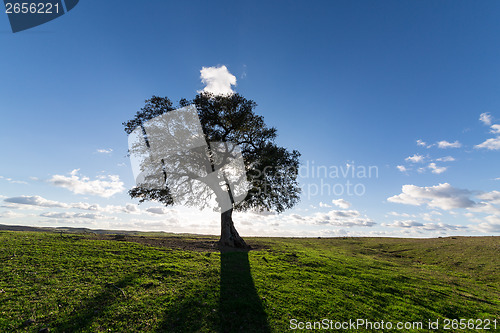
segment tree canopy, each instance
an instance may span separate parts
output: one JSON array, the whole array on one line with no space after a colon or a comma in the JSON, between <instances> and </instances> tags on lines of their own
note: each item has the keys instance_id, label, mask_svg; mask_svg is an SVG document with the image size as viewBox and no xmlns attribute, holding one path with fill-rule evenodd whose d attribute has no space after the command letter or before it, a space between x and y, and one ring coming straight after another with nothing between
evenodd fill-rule
<instances>
[{"instance_id":1,"label":"tree canopy","mask_svg":"<svg viewBox=\"0 0 500 333\"><path fill-rule=\"evenodd\" d=\"M207 155L214 171L217 167L214 142L228 142L238 148L241 152L244 168L243 173L246 178L245 197L237 202L233 200L234 190L228 186L226 190L231 198L232 205L231 210L242 211L249 210L282 212L286 209L293 207L299 200L300 190L297 179L300 153L295 150L290 151L276 144L277 129L266 125L263 117L255 114L256 103L238 94L224 95L215 95L204 92L199 94L192 100L180 99L178 107L173 107L171 100L167 97L154 96L146 101L145 106L138 111L134 118L124 123L125 131L129 134L149 120L180 108L194 105L202 128L203 136L209 150L196 153ZM172 205L175 201L172 195L172 189L167 186L160 188L152 188L136 186L129 191L131 198L138 198L140 202L152 200L161 202L166 205ZM220 200L220 187L208 184L212 191L205 191L204 195L210 195L215 194ZM178 164L170 158L167 162L162 159L163 167L173 169L180 168ZM182 189L186 193L194 190L192 186ZM193 197L200 197L199 192ZM188 175L187 171L181 175ZM183 202L189 205L190 201Z\"/></svg>"}]
</instances>

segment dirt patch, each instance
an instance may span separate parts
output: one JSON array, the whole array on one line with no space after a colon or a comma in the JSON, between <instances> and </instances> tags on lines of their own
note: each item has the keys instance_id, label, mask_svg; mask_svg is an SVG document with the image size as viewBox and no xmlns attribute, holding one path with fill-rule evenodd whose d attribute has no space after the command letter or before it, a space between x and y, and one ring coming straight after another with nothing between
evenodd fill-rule
<instances>
[{"instance_id":1,"label":"dirt patch","mask_svg":"<svg viewBox=\"0 0 500 333\"><path fill-rule=\"evenodd\" d=\"M118 241L132 242L154 247L203 252L219 252L218 243L218 237L212 236L197 236L193 237L189 236L161 236L157 237L151 236L141 236L117 234L118 235L100 234L89 236L89 239L101 240ZM249 243L254 251L266 248L265 245L258 244L250 241ZM223 252L227 252L231 249L223 249Z\"/></svg>"}]
</instances>

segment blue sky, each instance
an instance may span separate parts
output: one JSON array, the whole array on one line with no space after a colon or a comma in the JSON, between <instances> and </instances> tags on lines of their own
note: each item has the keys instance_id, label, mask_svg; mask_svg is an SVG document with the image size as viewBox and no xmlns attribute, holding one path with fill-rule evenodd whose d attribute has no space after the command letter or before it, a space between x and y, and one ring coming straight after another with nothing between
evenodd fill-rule
<instances>
[{"instance_id":1,"label":"blue sky","mask_svg":"<svg viewBox=\"0 0 500 333\"><path fill-rule=\"evenodd\" d=\"M219 233L218 214L177 207L163 208L156 203L138 205L125 192L135 184L127 154L127 138L121 123L131 118L152 94L167 96L174 101L192 97L205 86L200 79L201 68L225 66L238 80L233 90L258 103L257 113L263 115L268 125L278 127L278 144L301 151L303 165L324 167L330 170L359 170L377 167L371 177L302 177L304 191L300 205L281 215L234 213L235 224L242 235L369 236L432 237L446 235L497 235L500 231L500 125L500 84L500 3L496 1L258 1L246 2L224 1L81 1L71 12L42 26L12 34L6 14L0 15L0 37L3 45L0 55L0 111L2 117L0 179L0 223L48 226L67 226L202 233ZM347 182L358 186L358 194L347 195ZM314 189L324 183L323 193ZM335 186L336 193L326 193Z\"/></svg>"}]
</instances>

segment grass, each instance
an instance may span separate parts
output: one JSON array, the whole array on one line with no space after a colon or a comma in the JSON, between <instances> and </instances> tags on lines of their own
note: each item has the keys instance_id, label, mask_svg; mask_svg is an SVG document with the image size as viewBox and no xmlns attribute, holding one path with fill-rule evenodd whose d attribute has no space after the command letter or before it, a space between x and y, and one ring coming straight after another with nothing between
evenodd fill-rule
<instances>
[{"instance_id":1,"label":"grass","mask_svg":"<svg viewBox=\"0 0 500 333\"><path fill-rule=\"evenodd\" d=\"M500 242L498 237L461 237L430 239L352 238L312 239L270 238L248 238L247 242L258 249L247 252L221 253L196 245L216 238L189 236L164 237L154 234L142 236L142 240L155 239L150 244L124 240L118 241L111 237L97 239L92 235L36 232L0 231L0 332L35 332L46 327L52 332L282 332L290 330L290 320L315 322L327 318L337 322L361 318L375 322L423 322L423 330L404 330L427 332L426 326L429 320L440 320L441 326L445 318L495 319L500 332ZM370 331L359 329L352 332Z\"/></svg>"}]
</instances>

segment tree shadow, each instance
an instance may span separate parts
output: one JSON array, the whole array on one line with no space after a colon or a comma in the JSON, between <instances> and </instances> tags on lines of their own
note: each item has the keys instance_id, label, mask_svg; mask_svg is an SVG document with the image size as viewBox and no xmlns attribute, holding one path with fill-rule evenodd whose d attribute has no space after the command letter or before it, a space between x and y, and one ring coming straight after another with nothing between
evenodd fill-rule
<instances>
[{"instance_id":1,"label":"tree shadow","mask_svg":"<svg viewBox=\"0 0 500 333\"><path fill-rule=\"evenodd\" d=\"M103 287L102 291L90 298L83 301L79 307L74 309L72 313L63 320L55 323L54 327L51 327L59 332L82 332L88 330L94 321L104 315L108 307L119 300L122 297L126 297L126 293L122 290L132 283L137 277L139 273L134 273L123 277L114 283L106 283Z\"/></svg>"},{"instance_id":2,"label":"tree shadow","mask_svg":"<svg viewBox=\"0 0 500 333\"><path fill-rule=\"evenodd\" d=\"M181 286L178 294L168 298L158 298L157 302L165 302L164 315L155 330L157 332L193 332L204 331L228 333L233 332L255 332L264 333L271 332L261 299L257 293L251 273L250 265L247 251L229 252L221 251L220 272L220 284L218 289L217 283L200 284L195 281ZM154 269L142 269L117 278L113 283L106 283L100 292L85 300L65 318L49 326L57 332L83 332L88 331L94 322L105 316L109 315L108 311L115 303L128 302L130 296L125 294L126 288L131 285L141 276L148 276L161 272ZM217 302L218 297L218 309L213 307ZM170 275L166 271L160 274Z\"/></svg>"},{"instance_id":3,"label":"tree shadow","mask_svg":"<svg viewBox=\"0 0 500 333\"><path fill-rule=\"evenodd\" d=\"M251 273L250 265L247 251L240 251L236 252L221 252L220 304L219 305L220 329L221 332L270 332L267 316L255 287Z\"/></svg>"},{"instance_id":4,"label":"tree shadow","mask_svg":"<svg viewBox=\"0 0 500 333\"><path fill-rule=\"evenodd\" d=\"M155 332L195 332L204 331L228 333L233 332L254 332L265 333L270 332L267 316L256 290L251 273L247 251L229 252L221 251L220 274L220 286L205 285L205 289L201 289L197 286L192 286L196 288L178 298L166 307L164 317ZM218 295L218 309L212 308L207 309L203 302L217 299Z\"/></svg>"}]
</instances>

